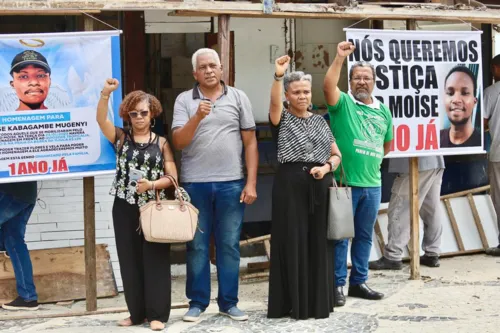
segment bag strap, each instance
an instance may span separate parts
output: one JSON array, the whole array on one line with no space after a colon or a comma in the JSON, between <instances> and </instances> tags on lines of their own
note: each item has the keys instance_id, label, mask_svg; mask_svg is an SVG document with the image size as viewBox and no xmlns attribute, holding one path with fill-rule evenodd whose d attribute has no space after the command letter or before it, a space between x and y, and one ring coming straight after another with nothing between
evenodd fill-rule
<instances>
[{"instance_id":1,"label":"bag strap","mask_svg":"<svg viewBox=\"0 0 500 333\"><path fill-rule=\"evenodd\" d=\"M340 168L340 174L339 179L340 183L340 187L343 187L343 183L347 188L348 186L347 179L343 165L342 161L341 161L339 166ZM332 177L333 181L333 187L338 187L335 178L336 177Z\"/></svg>"},{"instance_id":2,"label":"bag strap","mask_svg":"<svg viewBox=\"0 0 500 333\"><path fill-rule=\"evenodd\" d=\"M177 200L179 200L181 204L181 206L184 206L185 203L183 198L180 192L178 183L177 182L175 178L171 175L168 174L161 177L162 178L167 178L171 181L174 186L176 191L175 190ZM156 200L157 204L160 204L159 194L160 192L158 189L156 192Z\"/></svg>"}]
</instances>

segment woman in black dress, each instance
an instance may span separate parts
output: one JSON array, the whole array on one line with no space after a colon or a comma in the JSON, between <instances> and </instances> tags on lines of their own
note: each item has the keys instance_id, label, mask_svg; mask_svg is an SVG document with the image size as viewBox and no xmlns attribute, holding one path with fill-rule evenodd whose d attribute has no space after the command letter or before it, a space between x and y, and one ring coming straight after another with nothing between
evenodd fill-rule
<instances>
[{"instance_id":1,"label":"woman in black dress","mask_svg":"<svg viewBox=\"0 0 500 333\"><path fill-rule=\"evenodd\" d=\"M290 60L287 55L276 60L275 81L271 89L270 118L273 135L277 145L279 168L274 180L271 237L271 265L270 270L268 318L277 318L289 316L296 319L327 318L334 308L334 259L333 241L327 241L328 188L332 185L332 171L336 169L342 158L334 138L324 118L309 112L311 101L311 76L300 72L294 72L285 76ZM283 109L281 97L283 90L282 82L283 78L287 108Z\"/></svg>"}]
</instances>

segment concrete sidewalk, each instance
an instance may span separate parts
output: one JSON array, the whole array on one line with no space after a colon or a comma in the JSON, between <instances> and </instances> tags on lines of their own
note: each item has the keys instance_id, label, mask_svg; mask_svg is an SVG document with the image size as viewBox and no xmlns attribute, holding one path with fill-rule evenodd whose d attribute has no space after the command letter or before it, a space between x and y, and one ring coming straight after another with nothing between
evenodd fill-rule
<instances>
[{"instance_id":1,"label":"concrete sidewalk","mask_svg":"<svg viewBox=\"0 0 500 333\"><path fill-rule=\"evenodd\" d=\"M409 266L405 267L403 271L371 271L369 285L378 291L384 292L387 296L381 301L368 301L348 297L346 307L335 309L328 319L318 320L296 321L289 318L270 320L266 318L268 283L264 282L242 282L240 289L240 307L249 313L249 322L235 322L228 318L219 315L215 299L203 316L203 320L196 324L182 322L182 316L187 309L172 310L170 319L164 332L235 332L378 332L447 332L498 332L500 325L500 313L498 303L500 299L500 259L483 255L449 258L442 259L440 268L421 267L422 280L418 281L409 281ZM126 317L128 313L117 313L90 316L44 319L30 319L4 320L0 322L0 332L69 332L73 333L88 332L148 332L148 326L125 328L116 327L116 321ZM85 309L85 302L77 302L69 306L42 305L40 310L34 313L17 313L14 315L67 313ZM184 296L185 280L180 278L173 280L172 301L181 305L187 301ZM99 308L125 307L123 295L115 298L99 300ZM0 320L10 317L15 314L0 309ZM218 290L213 280L212 298L216 296Z\"/></svg>"}]
</instances>

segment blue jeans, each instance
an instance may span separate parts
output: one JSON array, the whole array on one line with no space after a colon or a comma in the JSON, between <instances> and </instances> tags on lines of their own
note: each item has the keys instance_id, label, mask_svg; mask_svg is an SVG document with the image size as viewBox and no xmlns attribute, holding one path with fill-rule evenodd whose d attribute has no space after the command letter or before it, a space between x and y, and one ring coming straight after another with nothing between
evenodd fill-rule
<instances>
[{"instance_id":1,"label":"blue jeans","mask_svg":"<svg viewBox=\"0 0 500 333\"><path fill-rule=\"evenodd\" d=\"M239 243L245 204L240 203L240 196L244 186L244 180L234 181L194 183L184 183L183 187L191 197L191 202L199 211L199 230L197 230L193 241L187 243L187 272L186 295L190 302L190 307L196 307L204 311L209 304L211 287L210 276L210 264L209 255L210 235L214 233L216 252L216 261L218 284L218 295L217 302L221 311L227 311L238 303L240 251Z\"/></svg>"},{"instance_id":2,"label":"blue jeans","mask_svg":"<svg viewBox=\"0 0 500 333\"><path fill-rule=\"evenodd\" d=\"M0 192L0 249L5 249L10 257L13 267L15 275L17 292L20 297L26 301L37 300L37 295L33 279L33 272L32 265L28 250L24 240L27 223L35 205L23 202L4 192Z\"/></svg>"},{"instance_id":3,"label":"blue jeans","mask_svg":"<svg viewBox=\"0 0 500 333\"><path fill-rule=\"evenodd\" d=\"M375 222L377 217L381 199L381 187L352 187L352 201L354 216L355 237L353 238L351 248L351 261L352 267L349 281L350 285L358 285L364 283L368 278L369 259L371 250L373 233ZM348 240L335 241L335 280L336 286L345 286L347 275L347 264Z\"/></svg>"}]
</instances>

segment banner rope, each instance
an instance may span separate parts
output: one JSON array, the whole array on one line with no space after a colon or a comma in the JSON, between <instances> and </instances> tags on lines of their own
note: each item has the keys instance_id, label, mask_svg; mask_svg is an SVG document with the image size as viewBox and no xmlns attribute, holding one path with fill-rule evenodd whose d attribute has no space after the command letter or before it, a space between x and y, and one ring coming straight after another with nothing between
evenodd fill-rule
<instances>
[{"instance_id":1,"label":"banner rope","mask_svg":"<svg viewBox=\"0 0 500 333\"><path fill-rule=\"evenodd\" d=\"M93 19L94 20L99 22L113 29L120 31L121 30L117 28L97 18L92 15L80 10L79 12Z\"/></svg>"},{"instance_id":2,"label":"banner rope","mask_svg":"<svg viewBox=\"0 0 500 333\"><path fill-rule=\"evenodd\" d=\"M479 29L478 29L475 27L469 22L467 22L459 18L457 19L463 23L467 24L472 28L477 31L483 31Z\"/></svg>"},{"instance_id":3,"label":"banner rope","mask_svg":"<svg viewBox=\"0 0 500 333\"><path fill-rule=\"evenodd\" d=\"M364 19L358 21L351 25L343 29L347 29L352 27L366 20L371 18L373 16L369 16L365 18L362 18Z\"/></svg>"}]
</instances>

